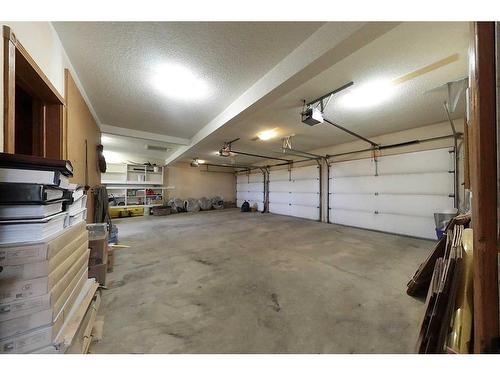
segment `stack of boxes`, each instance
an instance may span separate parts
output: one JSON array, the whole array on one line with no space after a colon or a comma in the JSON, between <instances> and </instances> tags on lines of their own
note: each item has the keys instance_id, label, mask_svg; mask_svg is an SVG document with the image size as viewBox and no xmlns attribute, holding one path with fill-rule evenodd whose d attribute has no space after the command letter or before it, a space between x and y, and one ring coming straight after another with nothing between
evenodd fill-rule
<instances>
[{"instance_id":1,"label":"stack of boxes","mask_svg":"<svg viewBox=\"0 0 500 375\"><path fill-rule=\"evenodd\" d=\"M33 165L23 157L23 162L16 163L11 156L0 155L0 190L8 191L14 202L9 202L5 195L0 198L0 212L6 213L11 212L15 214L15 221L4 215L0 218L0 353L57 353L74 352L74 347L79 340L78 333L87 315L91 314L89 307L99 299L97 290L98 284L94 279L88 279L88 265L90 252L88 244L88 232L86 228L84 197L74 199L76 190L69 183L65 185L64 178L54 178L53 182L42 186L35 181L26 180L31 171L57 172L57 161L34 157ZM40 195L24 195L20 197L14 192L23 190L28 191L46 191ZM32 215L38 214L43 217L19 217L15 212L28 212ZM46 208L51 205L63 212L55 212ZM66 177L71 177L71 168L65 168ZM59 197L51 201L46 197ZM37 225L37 230L29 231ZM61 190L61 194L56 194L57 190Z\"/></svg>"}]
</instances>

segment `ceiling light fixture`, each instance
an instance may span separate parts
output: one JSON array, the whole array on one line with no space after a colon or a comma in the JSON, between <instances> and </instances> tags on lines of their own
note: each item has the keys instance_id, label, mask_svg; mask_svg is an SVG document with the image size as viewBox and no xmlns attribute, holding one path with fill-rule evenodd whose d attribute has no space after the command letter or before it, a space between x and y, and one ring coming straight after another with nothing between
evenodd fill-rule
<instances>
[{"instance_id":1,"label":"ceiling light fixture","mask_svg":"<svg viewBox=\"0 0 500 375\"><path fill-rule=\"evenodd\" d=\"M200 75L195 73L186 67L179 64L166 64L159 67L152 78L152 85L160 92L169 97L174 99L185 100L202 99L206 97L210 91L207 83Z\"/></svg>"},{"instance_id":2,"label":"ceiling light fixture","mask_svg":"<svg viewBox=\"0 0 500 375\"><path fill-rule=\"evenodd\" d=\"M382 103L391 97L395 91L395 86L393 82L385 80L379 80L366 83L353 88L338 99L338 104L350 108L370 107Z\"/></svg>"},{"instance_id":3,"label":"ceiling light fixture","mask_svg":"<svg viewBox=\"0 0 500 375\"><path fill-rule=\"evenodd\" d=\"M271 129L269 130L268 130L257 133L257 136L260 140L265 141L276 137L277 135L277 129Z\"/></svg>"}]
</instances>

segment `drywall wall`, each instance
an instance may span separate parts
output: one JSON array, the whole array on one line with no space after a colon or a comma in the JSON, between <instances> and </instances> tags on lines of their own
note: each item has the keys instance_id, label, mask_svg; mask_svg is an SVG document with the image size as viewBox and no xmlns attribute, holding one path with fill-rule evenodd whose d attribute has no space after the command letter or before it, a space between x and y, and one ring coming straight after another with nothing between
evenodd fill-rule
<instances>
[{"instance_id":1,"label":"drywall wall","mask_svg":"<svg viewBox=\"0 0 500 375\"><path fill-rule=\"evenodd\" d=\"M74 174L71 181L82 185L87 185L92 188L100 184L101 176L98 168L97 151L97 147L100 143L100 130L74 81L70 72L66 70L65 78L66 82L65 86L66 116L65 129L66 139L66 158L71 161L74 169ZM93 222L93 197L90 193L87 202L87 222Z\"/></svg>"},{"instance_id":2,"label":"drywall wall","mask_svg":"<svg viewBox=\"0 0 500 375\"><path fill-rule=\"evenodd\" d=\"M201 166L197 168L190 167L189 163L176 163L165 168L164 177L164 185L173 187L173 189L168 191L168 197L172 197L184 199L189 198L195 198L219 196L223 197L225 201L235 202L235 177L233 173L226 173L229 171L211 172L207 172L205 167Z\"/></svg>"},{"instance_id":3,"label":"drywall wall","mask_svg":"<svg viewBox=\"0 0 500 375\"><path fill-rule=\"evenodd\" d=\"M9 26L19 41L24 47L51 82L59 93L64 97L64 70L69 69L87 104L96 122L99 123L97 117L69 59L55 30L50 22L20 22L0 21L0 25L5 25ZM0 124L3 124L3 69L0 69ZM3 151L3 130L0 133L0 151ZM0 50L0 59L3 67L3 46Z\"/></svg>"}]
</instances>

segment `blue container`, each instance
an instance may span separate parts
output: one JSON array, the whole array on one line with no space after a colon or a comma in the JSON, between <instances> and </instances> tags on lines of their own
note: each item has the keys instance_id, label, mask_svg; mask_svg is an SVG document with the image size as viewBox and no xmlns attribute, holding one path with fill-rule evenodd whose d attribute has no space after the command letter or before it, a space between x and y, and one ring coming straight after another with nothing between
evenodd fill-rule
<instances>
[{"instance_id":1,"label":"blue container","mask_svg":"<svg viewBox=\"0 0 500 375\"><path fill-rule=\"evenodd\" d=\"M442 238L444 234L444 230L436 228L435 230L436 232L437 238L438 240Z\"/></svg>"}]
</instances>

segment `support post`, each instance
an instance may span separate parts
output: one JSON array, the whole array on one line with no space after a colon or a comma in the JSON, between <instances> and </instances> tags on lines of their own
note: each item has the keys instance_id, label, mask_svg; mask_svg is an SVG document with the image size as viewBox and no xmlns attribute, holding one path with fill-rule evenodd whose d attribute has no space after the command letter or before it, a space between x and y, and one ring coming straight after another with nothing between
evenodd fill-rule
<instances>
[{"instance_id":1,"label":"support post","mask_svg":"<svg viewBox=\"0 0 500 375\"><path fill-rule=\"evenodd\" d=\"M473 259L474 267L474 353L481 353L493 351L492 341L499 336L498 278L497 205L497 186L496 121L495 26L494 22L474 22L473 27L473 39L471 45L469 60L470 82L471 143L472 168L470 172L472 196L472 218L474 255Z\"/></svg>"}]
</instances>

